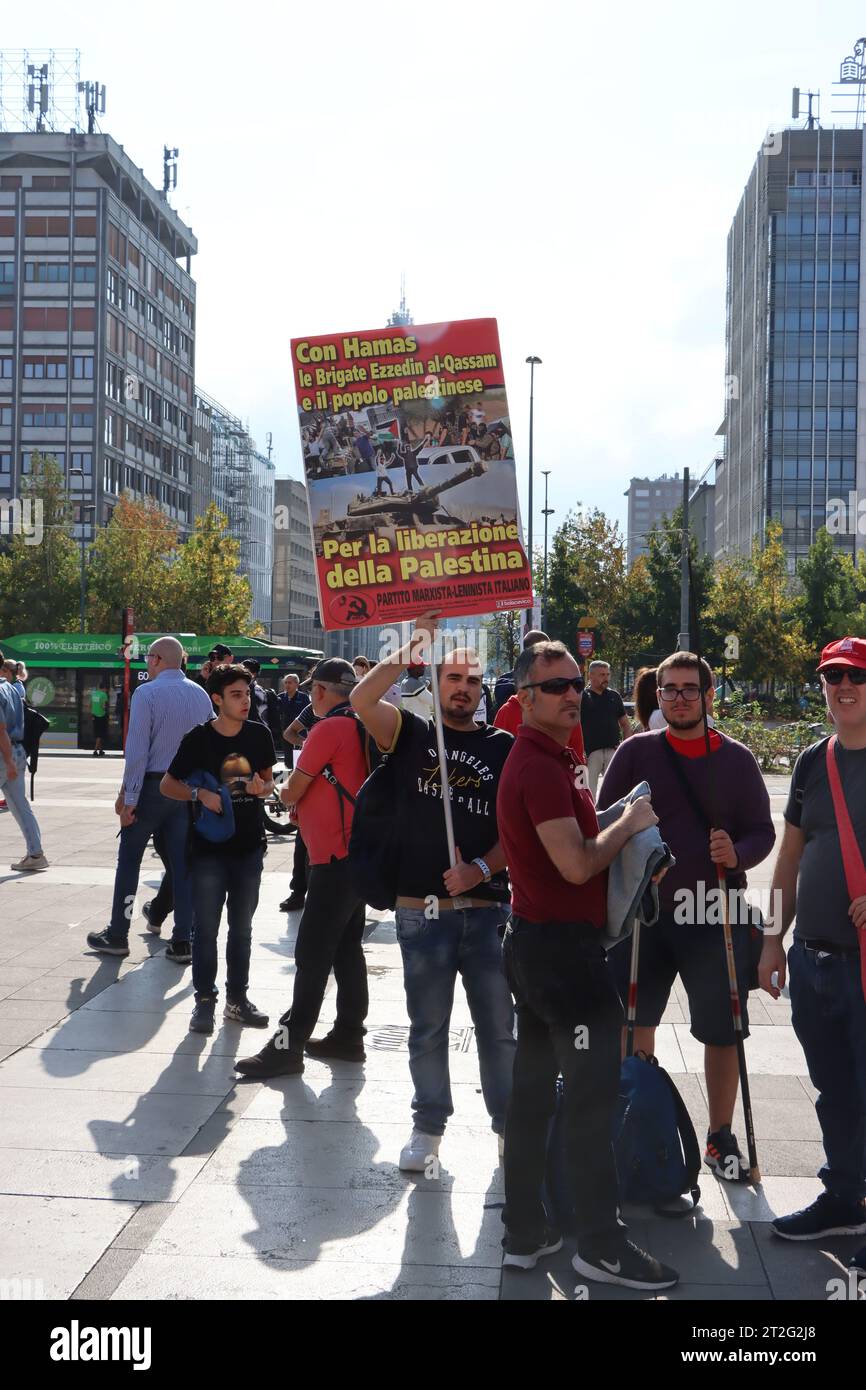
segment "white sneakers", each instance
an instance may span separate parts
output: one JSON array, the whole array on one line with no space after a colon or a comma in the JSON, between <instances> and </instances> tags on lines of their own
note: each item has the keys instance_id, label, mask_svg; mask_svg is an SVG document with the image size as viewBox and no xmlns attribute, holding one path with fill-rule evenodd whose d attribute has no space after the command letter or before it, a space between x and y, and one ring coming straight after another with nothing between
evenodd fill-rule
<instances>
[{"instance_id":1,"label":"white sneakers","mask_svg":"<svg viewBox=\"0 0 866 1390\"><path fill-rule=\"evenodd\" d=\"M27 855L20 861L10 866L13 870L23 872L34 872L47 869L50 866L43 852L37 855Z\"/></svg>"},{"instance_id":2,"label":"white sneakers","mask_svg":"<svg viewBox=\"0 0 866 1390\"><path fill-rule=\"evenodd\" d=\"M401 1151L399 1165L400 1171L421 1172L426 1170L431 1161L437 1157L442 1137L429 1135L417 1129L413 1129L410 1139ZM504 1136L497 1135L499 1160L501 1164L504 1152Z\"/></svg>"},{"instance_id":3,"label":"white sneakers","mask_svg":"<svg viewBox=\"0 0 866 1390\"><path fill-rule=\"evenodd\" d=\"M437 1155L441 1141L441 1136L434 1136L426 1134L414 1128L410 1138L401 1151L399 1162L400 1171L423 1172Z\"/></svg>"}]
</instances>

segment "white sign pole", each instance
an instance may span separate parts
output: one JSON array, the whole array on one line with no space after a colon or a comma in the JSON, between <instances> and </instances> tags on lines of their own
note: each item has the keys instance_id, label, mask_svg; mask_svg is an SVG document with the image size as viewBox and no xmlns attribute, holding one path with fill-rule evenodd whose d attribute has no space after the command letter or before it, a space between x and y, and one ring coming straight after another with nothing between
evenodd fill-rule
<instances>
[{"instance_id":1,"label":"white sign pole","mask_svg":"<svg viewBox=\"0 0 866 1390\"><path fill-rule=\"evenodd\" d=\"M450 863L451 868L456 867L457 861L451 801L451 791L444 739L439 682L439 670L431 661L430 667L436 735L442 792L442 798Z\"/></svg>"}]
</instances>

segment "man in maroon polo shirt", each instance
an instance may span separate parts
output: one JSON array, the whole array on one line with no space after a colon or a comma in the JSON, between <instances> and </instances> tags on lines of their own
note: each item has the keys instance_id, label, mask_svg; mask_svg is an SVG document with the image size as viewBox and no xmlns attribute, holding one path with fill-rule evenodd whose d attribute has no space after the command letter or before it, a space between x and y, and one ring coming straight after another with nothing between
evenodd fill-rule
<instances>
[{"instance_id":1,"label":"man in maroon polo shirt","mask_svg":"<svg viewBox=\"0 0 866 1390\"><path fill-rule=\"evenodd\" d=\"M606 869L629 838L657 821L648 798L639 798L608 828L599 832L592 795L575 781L578 764L568 739L579 716L583 682L577 664L561 642L541 642L522 652L515 667L515 684L525 718L500 778L496 816L512 884L512 913L503 944L505 968L517 1006L518 1040L505 1134L505 1266L533 1269L539 1257L561 1249L561 1235L548 1226L541 1196L549 1121L554 1110L557 1074L562 1073L568 1159L573 1177L579 1248L571 1263L582 1277L641 1290L668 1288L679 1276L633 1244L618 1221L618 1187L610 1136L619 1087L622 1009L600 938L606 911Z\"/></svg>"}]
</instances>

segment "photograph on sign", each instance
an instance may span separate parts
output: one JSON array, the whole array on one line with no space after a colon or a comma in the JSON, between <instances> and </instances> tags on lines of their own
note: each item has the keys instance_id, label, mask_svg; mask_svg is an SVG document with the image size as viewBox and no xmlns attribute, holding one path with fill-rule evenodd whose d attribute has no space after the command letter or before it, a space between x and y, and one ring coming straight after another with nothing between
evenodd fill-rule
<instances>
[{"instance_id":1,"label":"photograph on sign","mask_svg":"<svg viewBox=\"0 0 866 1390\"><path fill-rule=\"evenodd\" d=\"M525 607L531 600L531 583L518 514L516 468L496 320L489 319L397 327L292 340L292 357L323 627L330 629L386 623L434 608L453 615Z\"/></svg>"}]
</instances>

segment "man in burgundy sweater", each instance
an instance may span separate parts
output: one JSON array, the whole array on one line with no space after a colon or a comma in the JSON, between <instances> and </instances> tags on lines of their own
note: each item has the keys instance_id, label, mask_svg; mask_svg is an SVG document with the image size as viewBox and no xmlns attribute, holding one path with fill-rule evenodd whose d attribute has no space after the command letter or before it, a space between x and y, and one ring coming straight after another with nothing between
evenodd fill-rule
<instances>
[{"instance_id":1,"label":"man in burgundy sweater","mask_svg":"<svg viewBox=\"0 0 866 1390\"><path fill-rule=\"evenodd\" d=\"M635 1049L654 1053L655 1027L660 1023L677 973L681 976L688 996L693 1036L703 1043L710 1123L704 1161L717 1176L732 1182L748 1178L748 1166L730 1129L738 1087L738 1069L723 937L719 867L724 867L729 895L730 916L744 1029L748 1037L747 1003L750 971L751 919L742 892L746 885L746 871L764 861L775 841L768 794L755 758L745 746L711 729L708 767L701 700L711 714L714 691L710 667L691 652L677 652L661 663L657 673L659 704L668 728L634 736L619 747L604 778L598 808L610 806L643 780L648 781L661 835L677 858L659 886L659 923L641 933ZM619 945L610 956L622 998L626 998L630 949Z\"/></svg>"}]
</instances>

